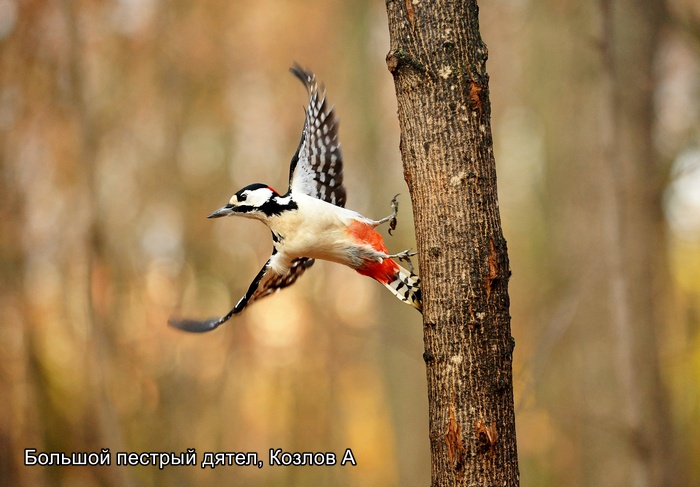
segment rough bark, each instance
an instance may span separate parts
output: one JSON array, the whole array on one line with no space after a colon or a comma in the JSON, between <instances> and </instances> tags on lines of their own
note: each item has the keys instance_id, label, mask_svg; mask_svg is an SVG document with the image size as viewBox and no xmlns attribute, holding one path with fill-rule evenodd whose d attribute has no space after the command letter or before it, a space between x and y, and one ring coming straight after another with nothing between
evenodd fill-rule
<instances>
[{"instance_id":1,"label":"rough bark","mask_svg":"<svg viewBox=\"0 0 700 487\"><path fill-rule=\"evenodd\" d=\"M398 106L404 172L413 203L424 301L424 356L427 370L433 486L486 485L512 486L519 484L512 385L512 355L514 343L510 333L509 299L507 289L510 273L506 244L502 233L497 197L495 163L493 158L488 78L485 68L487 49L479 34L477 1L440 0L428 3L412 0L387 0L391 45L386 64L394 77Z\"/></svg>"}]
</instances>

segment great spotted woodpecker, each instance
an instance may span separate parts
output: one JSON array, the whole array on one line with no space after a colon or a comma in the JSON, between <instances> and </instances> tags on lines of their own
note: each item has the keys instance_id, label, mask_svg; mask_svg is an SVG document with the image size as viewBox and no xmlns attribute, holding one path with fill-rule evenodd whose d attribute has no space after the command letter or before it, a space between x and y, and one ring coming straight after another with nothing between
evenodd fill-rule
<instances>
[{"instance_id":1,"label":"great spotted woodpecker","mask_svg":"<svg viewBox=\"0 0 700 487\"><path fill-rule=\"evenodd\" d=\"M371 277L383 284L400 300L422 311L420 280L416 275L397 264L392 258L404 260L415 254L407 251L389 255L381 235L374 228L389 221L394 228L398 204L392 199L393 214L379 220L372 220L344 207L346 195L343 179L342 157L338 136L338 125L333 106L329 108L323 88L319 91L314 74L295 64L290 70L306 87L309 97L305 122L299 146L291 161L288 191L282 196L268 185L256 183L246 186L234 194L226 205L210 214L208 219L234 215L260 220L271 229L273 241L272 255L254 279L248 290L229 313L222 317L203 321L171 319L168 324L185 331L202 332L213 330L256 301L294 283L318 259L345 264L363 275Z\"/></svg>"}]
</instances>

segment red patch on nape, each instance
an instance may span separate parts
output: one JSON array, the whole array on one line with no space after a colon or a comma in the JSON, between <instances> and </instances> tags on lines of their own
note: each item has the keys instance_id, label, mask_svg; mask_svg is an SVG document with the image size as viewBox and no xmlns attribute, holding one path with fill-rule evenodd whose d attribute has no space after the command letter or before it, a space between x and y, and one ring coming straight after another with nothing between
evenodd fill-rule
<instances>
[{"instance_id":1,"label":"red patch on nape","mask_svg":"<svg viewBox=\"0 0 700 487\"><path fill-rule=\"evenodd\" d=\"M279 194L275 189L268 185L267 187L274 193L272 194L276 194L279 195Z\"/></svg>"},{"instance_id":2,"label":"red patch on nape","mask_svg":"<svg viewBox=\"0 0 700 487\"><path fill-rule=\"evenodd\" d=\"M399 267L392 259L386 259L381 263L374 261L367 261L359 268L355 270L362 275L368 276L384 284L391 282L395 279L398 273ZM379 233L375 231L373 226L362 222L355 221L348 227L348 233L359 243L369 245L378 252L388 253L382 237Z\"/></svg>"}]
</instances>

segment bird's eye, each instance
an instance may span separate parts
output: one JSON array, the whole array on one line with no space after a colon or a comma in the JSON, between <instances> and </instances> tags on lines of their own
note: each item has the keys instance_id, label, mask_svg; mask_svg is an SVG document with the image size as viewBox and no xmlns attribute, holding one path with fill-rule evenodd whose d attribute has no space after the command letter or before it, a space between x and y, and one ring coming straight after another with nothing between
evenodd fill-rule
<instances>
[{"instance_id":1,"label":"bird's eye","mask_svg":"<svg viewBox=\"0 0 700 487\"><path fill-rule=\"evenodd\" d=\"M247 198L247 193L243 193L239 195L238 196L238 201L245 201Z\"/></svg>"}]
</instances>

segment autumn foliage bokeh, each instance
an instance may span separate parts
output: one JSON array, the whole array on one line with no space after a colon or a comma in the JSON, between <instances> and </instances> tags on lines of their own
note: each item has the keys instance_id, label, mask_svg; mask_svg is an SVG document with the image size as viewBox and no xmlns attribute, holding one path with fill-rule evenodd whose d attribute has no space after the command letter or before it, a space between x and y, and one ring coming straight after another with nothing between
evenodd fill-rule
<instances>
[{"instance_id":1,"label":"autumn foliage bokeh","mask_svg":"<svg viewBox=\"0 0 700 487\"><path fill-rule=\"evenodd\" d=\"M376 219L389 213L391 196L401 192L398 230L386 243L393 252L414 246L409 198L403 179L393 83L384 63L389 39L383 3L365 0L347 1L0 0L0 477L2 485L324 485L347 486L427 485L430 475L421 319L416 311L399 303L381 285L334 264L318 263L294 286L257 304L219 330L202 336L182 333L165 325L173 313L204 318L227 313L270 254L270 235L262 225L242 219L206 220L240 186L262 181L282 191L303 123L304 89L286 70L295 61L312 69L325 84L339 116L349 207ZM481 3L481 31L489 50L488 65L501 214L511 254L516 413L522 485L594 485L630 447L610 416L616 392L605 303L596 298L605 269L584 239L596 240L604 230L590 225L590 209L599 197L584 148L598 145L599 13L593 1L505 0ZM700 11L693 1L670 0L657 56L655 143L664 183L659 231L664 233L665 286L656 297L664 303L657 346L675 441L687 481L700 479L700 423L700 83ZM357 467L169 467L24 467L24 448L48 452L183 452L256 451L265 462L270 448L294 452L354 452Z\"/></svg>"}]
</instances>

